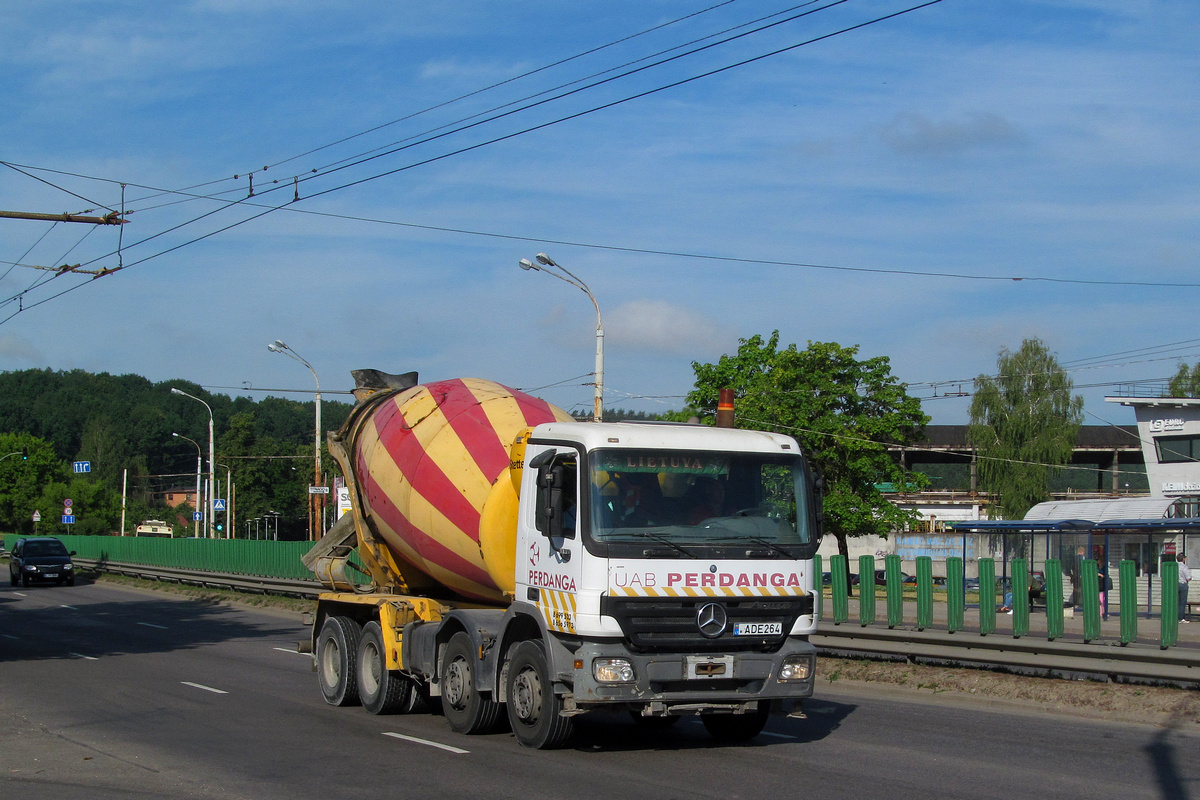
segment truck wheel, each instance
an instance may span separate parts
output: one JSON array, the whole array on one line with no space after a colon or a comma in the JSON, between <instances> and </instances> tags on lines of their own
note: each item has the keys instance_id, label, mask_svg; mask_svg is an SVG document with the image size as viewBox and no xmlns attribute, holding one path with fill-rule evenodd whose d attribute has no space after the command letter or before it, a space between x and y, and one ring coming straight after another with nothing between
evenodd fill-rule
<instances>
[{"instance_id":1,"label":"truck wheel","mask_svg":"<svg viewBox=\"0 0 1200 800\"><path fill-rule=\"evenodd\" d=\"M719 742L738 742L747 741L760 734L769 717L770 702L760 701L756 711L739 715L731 714L714 714L702 716L702 722L711 736Z\"/></svg>"},{"instance_id":2,"label":"truck wheel","mask_svg":"<svg viewBox=\"0 0 1200 800\"><path fill-rule=\"evenodd\" d=\"M319 633L316 644L316 663L319 684L326 702L335 706L358 705L359 698L356 680L356 656L359 632L358 623L348 617L335 616L327 618Z\"/></svg>"},{"instance_id":3,"label":"truck wheel","mask_svg":"<svg viewBox=\"0 0 1200 800\"><path fill-rule=\"evenodd\" d=\"M477 692L474 681L474 669L478 661L469 634L460 632L451 637L445 648L440 670L441 700L442 711L452 730L465 734L485 733L494 729L500 714L500 704L494 702L491 696Z\"/></svg>"},{"instance_id":4,"label":"truck wheel","mask_svg":"<svg viewBox=\"0 0 1200 800\"><path fill-rule=\"evenodd\" d=\"M552 749L562 746L573 732L573 719L561 715L563 701L555 692L545 652L540 642L528 641L516 645L509 660L506 688L507 715L513 732L521 745L537 749Z\"/></svg>"},{"instance_id":5,"label":"truck wheel","mask_svg":"<svg viewBox=\"0 0 1200 800\"><path fill-rule=\"evenodd\" d=\"M414 682L398 671L387 670L386 655L381 626L378 622L373 621L364 626L357 649L357 688L361 703L368 712L378 715L399 713L410 710L413 704Z\"/></svg>"}]
</instances>

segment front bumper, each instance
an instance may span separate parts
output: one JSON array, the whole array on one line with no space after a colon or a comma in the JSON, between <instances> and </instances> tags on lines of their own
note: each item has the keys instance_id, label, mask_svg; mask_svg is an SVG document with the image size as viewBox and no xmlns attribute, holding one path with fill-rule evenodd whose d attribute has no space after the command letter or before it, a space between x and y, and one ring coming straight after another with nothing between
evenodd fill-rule
<instances>
[{"instance_id":1,"label":"front bumper","mask_svg":"<svg viewBox=\"0 0 1200 800\"><path fill-rule=\"evenodd\" d=\"M814 687L816 648L803 638L789 637L778 651L773 653L745 652L692 654L688 653L633 654L619 641L584 642L575 652L573 696L577 706L623 703L654 704L668 710L673 705L693 707L720 706L764 700L795 700L812 696ZM627 683L599 683L593 675L593 661L600 658L627 658L634 670L634 681ZM785 660L792 658L811 660L807 677L801 680L780 680L780 673ZM719 668L722 674L710 674Z\"/></svg>"}]
</instances>

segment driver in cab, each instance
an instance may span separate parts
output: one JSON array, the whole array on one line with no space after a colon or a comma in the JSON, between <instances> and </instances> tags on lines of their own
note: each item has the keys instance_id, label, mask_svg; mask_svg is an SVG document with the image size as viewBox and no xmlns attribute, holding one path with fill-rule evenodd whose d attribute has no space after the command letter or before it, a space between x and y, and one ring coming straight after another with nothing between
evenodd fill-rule
<instances>
[{"instance_id":1,"label":"driver in cab","mask_svg":"<svg viewBox=\"0 0 1200 800\"><path fill-rule=\"evenodd\" d=\"M725 488L722 482L713 478L703 477L698 479L689 492L692 502L687 512L686 521L688 525L697 525L707 519L725 516Z\"/></svg>"}]
</instances>

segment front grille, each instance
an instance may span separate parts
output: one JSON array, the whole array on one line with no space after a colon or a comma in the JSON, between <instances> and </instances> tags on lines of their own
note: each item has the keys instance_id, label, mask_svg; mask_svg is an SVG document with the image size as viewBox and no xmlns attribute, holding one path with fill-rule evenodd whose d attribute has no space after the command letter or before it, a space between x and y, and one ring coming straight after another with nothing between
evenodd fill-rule
<instances>
[{"instance_id":1,"label":"front grille","mask_svg":"<svg viewBox=\"0 0 1200 800\"><path fill-rule=\"evenodd\" d=\"M639 652L654 652L687 650L732 652L741 651L773 652L780 647L799 616L813 613L813 599L810 594L798 597L754 598L697 597L693 598L652 598L602 597L601 613L617 620L632 649ZM699 609L713 601L724 608L728 618L727 630L719 637L710 639L701 634L697 622ZM773 636L733 636L733 625L739 622L781 622L781 634Z\"/></svg>"}]
</instances>

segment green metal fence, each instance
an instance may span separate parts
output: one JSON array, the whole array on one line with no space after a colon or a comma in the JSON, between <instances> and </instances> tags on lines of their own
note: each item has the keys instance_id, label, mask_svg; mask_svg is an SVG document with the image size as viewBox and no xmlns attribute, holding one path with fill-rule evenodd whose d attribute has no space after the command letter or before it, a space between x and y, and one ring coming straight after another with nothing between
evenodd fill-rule
<instances>
[{"instance_id":1,"label":"green metal fence","mask_svg":"<svg viewBox=\"0 0 1200 800\"><path fill-rule=\"evenodd\" d=\"M1003 597L1012 617L1011 634L1015 639L1030 635L1030 623L1034 610L1031 594L1030 565L1028 559L1013 559L1008 565L1011 572L1002 582L996 578L996 561L987 557L976 562L979 577L977 594L966 586L964 560L958 556L946 559L945 628L952 633L963 630L969 592L978 616L978 630L982 636L997 633L997 598ZM1082 618L1082 638L1087 643L1102 637L1102 619L1108 619L1108 604L1119 601L1120 644L1128 644L1138 639L1136 564L1128 560L1120 562L1120 598L1112 596L1108 581L1095 560L1081 559L1077 579L1078 609ZM904 583L898 555L884 556L883 583L877 586L875 557L867 555L859 557L859 621L862 626L877 624L878 596L882 591L889 629L904 625L905 588L913 588L913 582ZM1045 602L1046 639L1053 641L1065 635L1064 570L1060 559L1046 559L1044 566L1044 595L1034 591ZM917 631L934 626L935 580L932 574L932 559L925 556L916 558L915 598ZM841 555L830 556L832 623L838 626L848 621L850 609L849 597L855 591L847 575L848 560ZM1166 648L1178 644L1179 616L1175 591L1162 592L1160 646ZM1176 562L1163 562L1161 583L1168 588L1177 585ZM818 617L823 619L824 602L818 602Z\"/></svg>"},{"instance_id":2,"label":"green metal fence","mask_svg":"<svg viewBox=\"0 0 1200 800\"><path fill-rule=\"evenodd\" d=\"M74 551L82 559L287 579L313 579L313 575L301 562L301 556L313 547L309 541L283 542L252 540L63 535L58 537L70 551ZM6 550L10 550L16 535L4 535Z\"/></svg>"}]
</instances>

